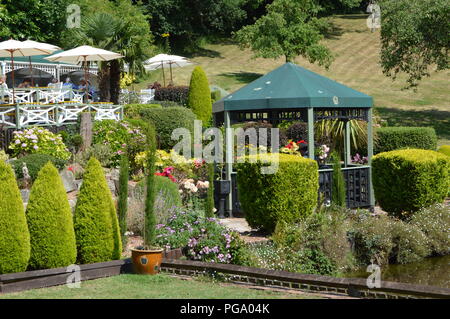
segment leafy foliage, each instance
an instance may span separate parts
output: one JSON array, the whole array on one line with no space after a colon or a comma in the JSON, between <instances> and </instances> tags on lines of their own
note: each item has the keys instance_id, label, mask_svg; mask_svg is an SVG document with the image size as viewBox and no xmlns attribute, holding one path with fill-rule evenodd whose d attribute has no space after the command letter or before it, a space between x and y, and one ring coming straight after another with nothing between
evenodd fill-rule
<instances>
[{"instance_id":1,"label":"leafy foliage","mask_svg":"<svg viewBox=\"0 0 450 319\"><path fill-rule=\"evenodd\" d=\"M405 148L412 148L436 150L437 138L434 128L428 127L383 127L376 130L377 139L375 143L374 152L377 153L390 151Z\"/></svg>"},{"instance_id":2,"label":"leafy foliage","mask_svg":"<svg viewBox=\"0 0 450 319\"><path fill-rule=\"evenodd\" d=\"M156 89L155 92L155 100L162 101L172 101L184 106L185 105L187 104L187 101L189 93L189 87L185 86L171 86L167 87L161 87Z\"/></svg>"},{"instance_id":3,"label":"leafy foliage","mask_svg":"<svg viewBox=\"0 0 450 319\"><path fill-rule=\"evenodd\" d=\"M100 262L112 260L116 250L115 237L112 216L112 197L109 189L100 163L93 156L89 161L83 176L83 183L81 187L76 206L74 216L74 226L76 237L78 255L77 260L81 264Z\"/></svg>"},{"instance_id":4,"label":"leafy foliage","mask_svg":"<svg viewBox=\"0 0 450 319\"><path fill-rule=\"evenodd\" d=\"M390 214L402 219L406 218L415 212L422 208L444 200L450 186L450 161L448 157L435 151L415 149L407 149L381 153L373 157L372 163L373 175L373 185L376 198L381 208Z\"/></svg>"},{"instance_id":5,"label":"leafy foliage","mask_svg":"<svg viewBox=\"0 0 450 319\"><path fill-rule=\"evenodd\" d=\"M151 123L155 126L159 147L161 149L168 150L177 144L177 141L173 141L171 138L173 130L179 128L187 128L192 134L194 126L194 121L196 118L195 114L189 109L182 107L166 107L168 108L156 109L142 109L140 113L142 119Z\"/></svg>"},{"instance_id":6,"label":"leafy foliage","mask_svg":"<svg viewBox=\"0 0 450 319\"><path fill-rule=\"evenodd\" d=\"M69 204L64 186L56 168L49 161L41 170L37 178L32 187L26 213L27 221L30 234L31 250L31 254L29 262L29 267L33 269L42 269L64 267L75 263L77 253L74 229L71 209Z\"/></svg>"},{"instance_id":7,"label":"leafy foliage","mask_svg":"<svg viewBox=\"0 0 450 319\"><path fill-rule=\"evenodd\" d=\"M28 172L32 181L34 181L37 177L39 172L46 163L50 162L57 167L60 171L62 169L67 165L67 161L59 159L50 155L42 154L32 154L20 158L11 162L11 164L14 170L17 177L19 178L23 178L23 164L25 163L28 169Z\"/></svg>"},{"instance_id":8,"label":"leafy foliage","mask_svg":"<svg viewBox=\"0 0 450 319\"><path fill-rule=\"evenodd\" d=\"M213 217L214 215L215 202L214 201L214 179L215 175L214 164L209 162L208 167L208 178L209 186L207 192L207 197L205 203L205 217Z\"/></svg>"},{"instance_id":9,"label":"leafy foliage","mask_svg":"<svg viewBox=\"0 0 450 319\"><path fill-rule=\"evenodd\" d=\"M141 118L140 117L140 112L142 109L151 108L159 108L163 107L159 104L128 104L124 106L124 114L126 118L137 119Z\"/></svg>"},{"instance_id":10,"label":"leafy foliage","mask_svg":"<svg viewBox=\"0 0 450 319\"><path fill-rule=\"evenodd\" d=\"M450 156L450 145L443 145L438 149L438 153L439 152L448 156Z\"/></svg>"},{"instance_id":11,"label":"leafy foliage","mask_svg":"<svg viewBox=\"0 0 450 319\"><path fill-rule=\"evenodd\" d=\"M262 174L261 168L265 166L262 159L257 161L252 156L248 156L245 162L237 164L237 177L240 201L244 211L246 219L251 227L261 227L268 231L273 231L277 223L281 221L291 222L295 222L311 214L317 203L318 179L318 167L315 161L294 155L279 154L278 169L275 174Z\"/></svg>"},{"instance_id":12,"label":"leafy foliage","mask_svg":"<svg viewBox=\"0 0 450 319\"><path fill-rule=\"evenodd\" d=\"M314 0L276 0L267 6L267 14L258 19L253 25L246 26L234 34L235 39L240 43L241 48L250 48L254 53L255 57L271 58L275 59L284 56L287 62L293 62L297 56L302 56L312 63L318 62L319 65L327 67L332 63L332 57L331 52L321 42L323 38L322 31L327 25L326 21L316 17L320 8Z\"/></svg>"},{"instance_id":13,"label":"leafy foliage","mask_svg":"<svg viewBox=\"0 0 450 319\"><path fill-rule=\"evenodd\" d=\"M385 74L396 79L398 73L406 73L408 77L407 82L409 88L416 87L423 77L430 75L431 69L444 70L450 67L449 51L450 47L450 40L448 36L450 32L450 7L447 0L380 0L382 18L381 39L382 43L381 54L381 63Z\"/></svg>"},{"instance_id":14,"label":"leafy foliage","mask_svg":"<svg viewBox=\"0 0 450 319\"><path fill-rule=\"evenodd\" d=\"M20 192L16 182L12 168L5 161L0 161L0 274L22 272L26 270L30 255L30 237Z\"/></svg>"},{"instance_id":15,"label":"leafy foliage","mask_svg":"<svg viewBox=\"0 0 450 319\"><path fill-rule=\"evenodd\" d=\"M211 119L212 111L212 103L210 90L208 80L204 71L200 66L194 67L191 77L189 91L187 102L188 107L192 110L199 120L203 121L204 125L209 124Z\"/></svg>"}]
</instances>

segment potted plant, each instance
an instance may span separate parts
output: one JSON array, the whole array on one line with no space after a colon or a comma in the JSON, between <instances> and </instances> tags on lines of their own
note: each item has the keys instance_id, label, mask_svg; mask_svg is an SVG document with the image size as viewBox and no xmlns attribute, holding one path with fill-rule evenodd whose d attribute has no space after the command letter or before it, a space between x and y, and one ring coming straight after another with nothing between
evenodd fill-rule
<instances>
[{"instance_id":1,"label":"potted plant","mask_svg":"<svg viewBox=\"0 0 450 319\"><path fill-rule=\"evenodd\" d=\"M149 127L147 135L148 143L150 147L148 159L147 184L147 192L145 206L144 233L144 245L132 249L132 259L135 273L153 275L159 272L164 250L156 245L156 219L154 211L154 204L156 196L154 179L155 173L156 149L156 141L153 127Z\"/></svg>"}]
</instances>

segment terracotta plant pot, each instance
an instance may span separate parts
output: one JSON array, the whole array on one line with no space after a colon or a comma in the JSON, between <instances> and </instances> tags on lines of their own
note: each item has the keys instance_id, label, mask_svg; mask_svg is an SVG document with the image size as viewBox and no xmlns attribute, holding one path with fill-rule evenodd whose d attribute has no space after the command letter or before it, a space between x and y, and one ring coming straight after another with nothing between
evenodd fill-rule
<instances>
[{"instance_id":1,"label":"terracotta plant pot","mask_svg":"<svg viewBox=\"0 0 450 319\"><path fill-rule=\"evenodd\" d=\"M163 255L163 249L143 250L132 249L132 259L135 273L141 274L154 275L159 273Z\"/></svg>"}]
</instances>

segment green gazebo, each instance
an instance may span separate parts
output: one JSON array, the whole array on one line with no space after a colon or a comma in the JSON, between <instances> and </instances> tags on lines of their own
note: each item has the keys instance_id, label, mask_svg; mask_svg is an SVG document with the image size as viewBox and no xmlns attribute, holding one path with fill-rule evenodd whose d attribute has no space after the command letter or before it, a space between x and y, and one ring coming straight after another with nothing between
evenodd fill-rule
<instances>
[{"instance_id":1,"label":"green gazebo","mask_svg":"<svg viewBox=\"0 0 450 319\"><path fill-rule=\"evenodd\" d=\"M308 153L310 158L314 159L314 140L314 122L324 120L337 119L345 122L345 132L344 147L345 157L343 170L346 181L347 191L347 207L374 207L374 198L371 183L371 170L370 166L373 153L372 115L373 98L369 96L292 63L286 63L235 92L227 96L213 104L213 112L216 126L224 125L228 129L234 124L252 121L267 121L275 126L283 121L302 121L307 122L308 132ZM351 160L350 129L350 120L360 120L368 122L368 165L352 165ZM226 210L229 216L240 210L232 160L233 135L227 132L226 137L226 153L225 180L233 181L231 192L227 199ZM326 198L331 198L331 177L332 169L319 169L320 192L324 194Z\"/></svg>"}]
</instances>

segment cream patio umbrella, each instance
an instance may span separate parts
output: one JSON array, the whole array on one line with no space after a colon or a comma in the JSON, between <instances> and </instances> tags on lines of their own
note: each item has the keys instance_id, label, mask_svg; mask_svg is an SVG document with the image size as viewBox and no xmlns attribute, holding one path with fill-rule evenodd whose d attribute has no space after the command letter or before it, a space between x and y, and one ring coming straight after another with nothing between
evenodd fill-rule
<instances>
[{"instance_id":1,"label":"cream patio umbrella","mask_svg":"<svg viewBox=\"0 0 450 319\"><path fill-rule=\"evenodd\" d=\"M149 59L144 62L144 66L147 71L151 71L160 68L162 69L163 75L164 87L165 85L165 79L164 68L170 68L171 83L173 81L172 68L179 67L183 67L188 65L192 65L193 63L183 57L175 55L159 54L154 57Z\"/></svg>"},{"instance_id":2,"label":"cream patio umbrella","mask_svg":"<svg viewBox=\"0 0 450 319\"><path fill-rule=\"evenodd\" d=\"M45 58L50 61L58 62L64 62L68 63L75 64L83 63L84 65L86 86L88 86L88 79L87 62L96 61L94 62L103 61L108 61L116 59L122 58L123 56L117 53L93 47L89 46L81 46L76 48L59 53Z\"/></svg>"},{"instance_id":3,"label":"cream patio umbrella","mask_svg":"<svg viewBox=\"0 0 450 319\"><path fill-rule=\"evenodd\" d=\"M23 41L23 43L29 45L27 46L33 47L37 49L39 49L47 53L40 53L42 54L49 55L57 51L62 49L57 46L45 43L43 43L31 40L25 40L27 41ZM30 73L31 75L32 86L34 86L34 82L32 68L31 55L29 58Z\"/></svg>"},{"instance_id":4,"label":"cream patio umbrella","mask_svg":"<svg viewBox=\"0 0 450 319\"><path fill-rule=\"evenodd\" d=\"M15 104L15 99L14 76L14 57L27 57L37 55L46 55L50 54L56 50L49 52L48 48L38 47L32 43L25 41L19 41L11 39L6 41L0 42L0 57L10 57L11 59L12 70L13 96L13 104Z\"/></svg>"}]
</instances>

